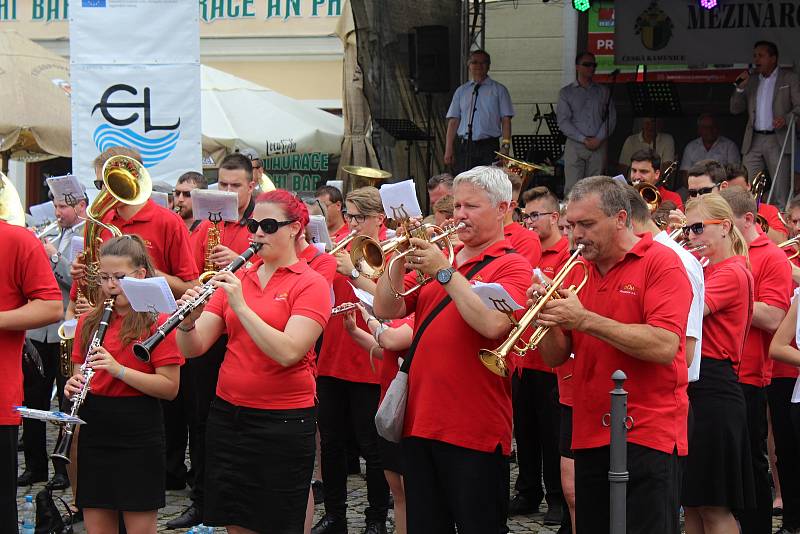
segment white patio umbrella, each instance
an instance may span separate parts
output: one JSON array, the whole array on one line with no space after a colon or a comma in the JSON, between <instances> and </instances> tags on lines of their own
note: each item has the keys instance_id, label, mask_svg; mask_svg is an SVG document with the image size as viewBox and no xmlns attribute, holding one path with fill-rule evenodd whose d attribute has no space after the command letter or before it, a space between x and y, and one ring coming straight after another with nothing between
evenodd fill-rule
<instances>
[{"instance_id":1,"label":"white patio umbrella","mask_svg":"<svg viewBox=\"0 0 800 534\"><path fill-rule=\"evenodd\" d=\"M317 152L340 155L344 129L343 119L339 117L251 82L204 65L201 68L201 91L203 152L217 163L225 153L236 149L253 148L262 156L280 155L282 146L288 152L302 153Z\"/></svg>"}]
</instances>

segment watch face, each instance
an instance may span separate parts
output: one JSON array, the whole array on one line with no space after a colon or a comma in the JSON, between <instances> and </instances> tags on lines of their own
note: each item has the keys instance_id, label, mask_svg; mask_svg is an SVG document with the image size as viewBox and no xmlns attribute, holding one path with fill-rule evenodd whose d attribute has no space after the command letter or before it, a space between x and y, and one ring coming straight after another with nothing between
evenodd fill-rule
<instances>
[{"instance_id":1,"label":"watch face","mask_svg":"<svg viewBox=\"0 0 800 534\"><path fill-rule=\"evenodd\" d=\"M353 269L351 272L350 277L354 279L355 279L359 278L360 274L358 270L357 269Z\"/></svg>"},{"instance_id":2,"label":"watch face","mask_svg":"<svg viewBox=\"0 0 800 534\"><path fill-rule=\"evenodd\" d=\"M437 281L441 283L441 284L445 284L450 281L453 272L449 269L443 269L438 271L437 271L436 275Z\"/></svg>"}]
</instances>

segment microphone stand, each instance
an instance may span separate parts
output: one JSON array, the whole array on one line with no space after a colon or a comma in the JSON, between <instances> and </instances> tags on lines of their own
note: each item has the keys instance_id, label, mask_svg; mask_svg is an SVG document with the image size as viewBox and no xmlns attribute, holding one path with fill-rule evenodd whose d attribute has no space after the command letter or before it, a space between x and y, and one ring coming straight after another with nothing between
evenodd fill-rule
<instances>
[{"instance_id":1,"label":"microphone stand","mask_svg":"<svg viewBox=\"0 0 800 534\"><path fill-rule=\"evenodd\" d=\"M471 109L467 129L467 143L465 159L465 170L472 169L473 132L473 127L474 117L477 110L477 101L480 84L475 83L472 95L471 104Z\"/></svg>"}]
</instances>

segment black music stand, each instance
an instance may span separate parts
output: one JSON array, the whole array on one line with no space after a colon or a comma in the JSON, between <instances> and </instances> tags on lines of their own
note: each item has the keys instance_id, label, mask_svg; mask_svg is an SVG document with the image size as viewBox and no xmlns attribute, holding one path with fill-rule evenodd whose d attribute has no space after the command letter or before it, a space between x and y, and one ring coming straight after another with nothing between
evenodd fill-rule
<instances>
[{"instance_id":1,"label":"black music stand","mask_svg":"<svg viewBox=\"0 0 800 534\"><path fill-rule=\"evenodd\" d=\"M380 127L396 140L406 142L407 160L407 168L408 178L413 179L411 175L411 148L414 143L424 141L430 146L433 137L424 131L412 121L405 119L376 118L375 121Z\"/></svg>"},{"instance_id":2,"label":"black music stand","mask_svg":"<svg viewBox=\"0 0 800 534\"><path fill-rule=\"evenodd\" d=\"M674 83L670 81L664 82L629 82L627 86L634 117L653 117L651 118L678 116L682 115L680 100Z\"/></svg>"},{"instance_id":3,"label":"black music stand","mask_svg":"<svg viewBox=\"0 0 800 534\"><path fill-rule=\"evenodd\" d=\"M532 163L551 165L555 168L555 174L551 175L535 172L533 177L527 185L526 190L538 186L546 186L555 194L560 197L563 195L563 174L556 163L561 159L564 149L563 144L558 135L552 134L548 135L512 135L512 145L514 157Z\"/></svg>"}]
</instances>

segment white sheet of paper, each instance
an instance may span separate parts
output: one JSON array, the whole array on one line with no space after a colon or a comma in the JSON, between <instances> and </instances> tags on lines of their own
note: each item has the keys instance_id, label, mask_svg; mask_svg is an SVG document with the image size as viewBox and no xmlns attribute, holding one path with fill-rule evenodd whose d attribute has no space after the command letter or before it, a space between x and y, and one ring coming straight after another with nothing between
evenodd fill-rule
<instances>
[{"instance_id":1,"label":"white sheet of paper","mask_svg":"<svg viewBox=\"0 0 800 534\"><path fill-rule=\"evenodd\" d=\"M71 240L70 247L70 261L74 261L77 256L83 252L84 248L84 239L79 236L73 236Z\"/></svg>"},{"instance_id":2,"label":"white sheet of paper","mask_svg":"<svg viewBox=\"0 0 800 534\"><path fill-rule=\"evenodd\" d=\"M177 309L177 304L166 280L164 277L154 277L142 279L126 278L121 280L121 286L134 311L139 312L148 312L171 313Z\"/></svg>"},{"instance_id":3,"label":"white sheet of paper","mask_svg":"<svg viewBox=\"0 0 800 534\"><path fill-rule=\"evenodd\" d=\"M365 307L370 314L374 314L373 309L374 296L370 293L354 286L351 285L355 294L355 295Z\"/></svg>"},{"instance_id":4,"label":"white sheet of paper","mask_svg":"<svg viewBox=\"0 0 800 534\"><path fill-rule=\"evenodd\" d=\"M82 424L86 422L79 418L60 411L52 411L54 412L28 408L24 406L18 406L14 408L22 417L63 424L65 423Z\"/></svg>"},{"instance_id":5,"label":"white sheet of paper","mask_svg":"<svg viewBox=\"0 0 800 534\"><path fill-rule=\"evenodd\" d=\"M153 191L150 198L157 204L165 208L169 208L169 203L168 205L169 198L167 193L157 191Z\"/></svg>"},{"instance_id":6,"label":"white sheet of paper","mask_svg":"<svg viewBox=\"0 0 800 534\"><path fill-rule=\"evenodd\" d=\"M800 403L800 377L798 377L795 384L792 395L791 399L791 403Z\"/></svg>"},{"instance_id":7,"label":"white sheet of paper","mask_svg":"<svg viewBox=\"0 0 800 534\"><path fill-rule=\"evenodd\" d=\"M311 215L308 227L309 238L311 243L316 245L321 243L323 246L323 252L325 246L332 248L333 246L327 227L325 217L321 215Z\"/></svg>"},{"instance_id":8,"label":"white sheet of paper","mask_svg":"<svg viewBox=\"0 0 800 534\"><path fill-rule=\"evenodd\" d=\"M238 211L238 195L232 192L213 190L193 189L191 192L193 213L196 220L204 220L214 218L224 221L236 222L239 220Z\"/></svg>"},{"instance_id":9,"label":"white sheet of paper","mask_svg":"<svg viewBox=\"0 0 800 534\"><path fill-rule=\"evenodd\" d=\"M629 185L627 180L624 175L620 174L614 176L613 179L619 181L623 184L625 185Z\"/></svg>"},{"instance_id":10,"label":"white sheet of paper","mask_svg":"<svg viewBox=\"0 0 800 534\"><path fill-rule=\"evenodd\" d=\"M85 189L81 185L77 176L73 175L64 175L66 176L51 177L46 180L54 199L61 200L68 204L79 201L83 198Z\"/></svg>"},{"instance_id":11,"label":"white sheet of paper","mask_svg":"<svg viewBox=\"0 0 800 534\"><path fill-rule=\"evenodd\" d=\"M55 207L53 201L49 201L44 203L30 206L29 210L32 217L33 224L38 226L56 220Z\"/></svg>"},{"instance_id":12,"label":"white sheet of paper","mask_svg":"<svg viewBox=\"0 0 800 534\"><path fill-rule=\"evenodd\" d=\"M406 181L383 185L380 189L380 193L386 217L397 220L405 216L410 217L420 217L422 214L416 194L415 184L413 180L404 180Z\"/></svg>"},{"instance_id":13,"label":"white sheet of paper","mask_svg":"<svg viewBox=\"0 0 800 534\"><path fill-rule=\"evenodd\" d=\"M74 338L78 320L74 318L73 319L65 320L63 324L64 335L69 338L73 336Z\"/></svg>"},{"instance_id":14,"label":"white sheet of paper","mask_svg":"<svg viewBox=\"0 0 800 534\"><path fill-rule=\"evenodd\" d=\"M497 283L485 283L478 281L471 281L472 291L479 296L486 307L492 310L498 310L495 303L500 304L501 308L507 308L513 311L523 309L523 307L514 301L514 300L501 284ZM505 309L501 309L500 311L505 311Z\"/></svg>"},{"instance_id":15,"label":"white sheet of paper","mask_svg":"<svg viewBox=\"0 0 800 534\"><path fill-rule=\"evenodd\" d=\"M343 181L341 180L330 180L326 182L326 185L336 187L341 192L343 192Z\"/></svg>"},{"instance_id":16,"label":"white sheet of paper","mask_svg":"<svg viewBox=\"0 0 800 534\"><path fill-rule=\"evenodd\" d=\"M321 253L325 253L326 251L326 245L323 243L312 243L312 247L313 246Z\"/></svg>"}]
</instances>

